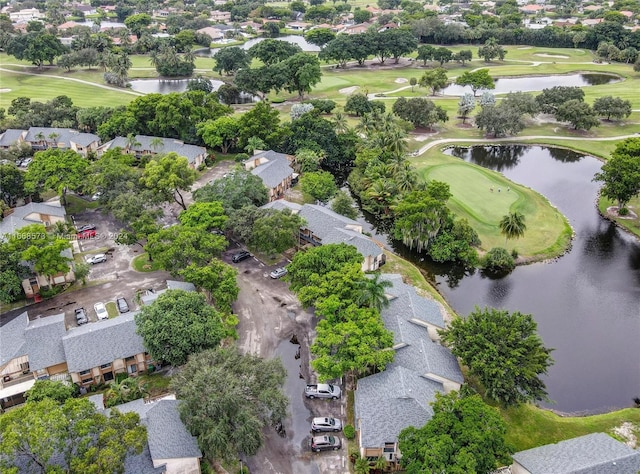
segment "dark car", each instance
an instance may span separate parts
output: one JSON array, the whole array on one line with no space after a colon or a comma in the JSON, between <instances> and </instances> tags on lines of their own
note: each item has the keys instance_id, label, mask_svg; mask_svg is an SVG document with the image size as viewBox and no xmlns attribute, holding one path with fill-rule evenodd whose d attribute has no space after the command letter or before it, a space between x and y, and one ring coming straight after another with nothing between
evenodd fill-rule
<instances>
[{"instance_id":1,"label":"dark car","mask_svg":"<svg viewBox=\"0 0 640 474\"><path fill-rule=\"evenodd\" d=\"M243 251L233 254L232 259L232 263L237 263L251 257L251 254L247 251Z\"/></svg>"},{"instance_id":2,"label":"dark car","mask_svg":"<svg viewBox=\"0 0 640 474\"><path fill-rule=\"evenodd\" d=\"M325 436L320 436L312 437L310 446L312 451L317 452L325 450L339 450L342 446L341 439L336 436L323 435Z\"/></svg>"},{"instance_id":3,"label":"dark car","mask_svg":"<svg viewBox=\"0 0 640 474\"><path fill-rule=\"evenodd\" d=\"M129 312L130 309L126 300L124 297L118 297L116 301L117 306L120 313L125 313Z\"/></svg>"},{"instance_id":4,"label":"dark car","mask_svg":"<svg viewBox=\"0 0 640 474\"><path fill-rule=\"evenodd\" d=\"M75 309L75 316L77 324L80 325L88 323L88 319L84 308L79 308Z\"/></svg>"},{"instance_id":5,"label":"dark car","mask_svg":"<svg viewBox=\"0 0 640 474\"><path fill-rule=\"evenodd\" d=\"M92 238L96 236L96 230L85 230L81 232L78 232L77 237L77 239L87 239Z\"/></svg>"},{"instance_id":6,"label":"dark car","mask_svg":"<svg viewBox=\"0 0 640 474\"><path fill-rule=\"evenodd\" d=\"M96 230L96 225L94 224L87 224L77 228L77 232L79 233L90 230Z\"/></svg>"}]
</instances>

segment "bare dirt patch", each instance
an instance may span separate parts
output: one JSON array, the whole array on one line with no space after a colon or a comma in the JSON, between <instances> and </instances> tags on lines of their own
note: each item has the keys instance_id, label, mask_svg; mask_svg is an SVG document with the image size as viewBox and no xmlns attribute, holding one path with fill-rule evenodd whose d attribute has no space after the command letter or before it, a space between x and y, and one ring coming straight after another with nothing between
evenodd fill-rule
<instances>
[{"instance_id":1,"label":"bare dirt patch","mask_svg":"<svg viewBox=\"0 0 640 474\"><path fill-rule=\"evenodd\" d=\"M351 86L349 87L343 88L339 90L339 93L347 95L350 95L357 91L359 88L359 86Z\"/></svg>"},{"instance_id":2,"label":"bare dirt patch","mask_svg":"<svg viewBox=\"0 0 640 474\"><path fill-rule=\"evenodd\" d=\"M544 53L534 53L533 55L535 56L548 58L552 58L569 59L569 56L563 55L552 54Z\"/></svg>"},{"instance_id":3,"label":"bare dirt patch","mask_svg":"<svg viewBox=\"0 0 640 474\"><path fill-rule=\"evenodd\" d=\"M634 449L636 448L637 444L637 438L634 432L635 427L633 423L629 422L624 422L621 426L615 427L613 430L614 434L624 439L625 444Z\"/></svg>"}]
</instances>

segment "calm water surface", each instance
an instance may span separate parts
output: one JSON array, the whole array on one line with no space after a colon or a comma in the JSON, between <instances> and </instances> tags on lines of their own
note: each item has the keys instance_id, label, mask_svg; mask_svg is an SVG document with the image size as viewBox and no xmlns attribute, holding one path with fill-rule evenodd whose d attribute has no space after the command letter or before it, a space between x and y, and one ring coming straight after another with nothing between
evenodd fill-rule
<instances>
[{"instance_id":1,"label":"calm water surface","mask_svg":"<svg viewBox=\"0 0 640 474\"><path fill-rule=\"evenodd\" d=\"M466 315L476 307L488 306L532 314L545 345L555 349L551 356L556 360L545 379L553 403L545 405L561 412L600 412L633 405L633 397L640 397L640 245L636 239L622 232L599 215L595 205L599 184L590 181L602 164L594 158L562 149L516 146L456 148L447 151L452 155L501 172L509 179L534 189L547 197L569 220L576 233L572 248L567 254L553 262L518 267L512 274L500 279L491 279L476 271L472 275L448 266L432 266L416 255L410 257L431 274L445 298L460 315Z\"/></svg>"},{"instance_id":2,"label":"calm water surface","mask_svg":"<svg viewBox=\"0 0 640 474\"><path fill-rule=\"evenodd\" d=\"M489 91L495 94L503 94L520 91L524 92L531 91L541 91L546 88L550 88L556 86L576 86L581 87L588 86L601 85L621 81L620 77L615 75L598 73L585 73L581 74L556 75L504 78L498 78L494 80L495 85L495 89ZM454 84L443 89L442 94L447 95L460 96L464 93L472 93L470 86L459 86Z\"/></svg>"}]
</instances>

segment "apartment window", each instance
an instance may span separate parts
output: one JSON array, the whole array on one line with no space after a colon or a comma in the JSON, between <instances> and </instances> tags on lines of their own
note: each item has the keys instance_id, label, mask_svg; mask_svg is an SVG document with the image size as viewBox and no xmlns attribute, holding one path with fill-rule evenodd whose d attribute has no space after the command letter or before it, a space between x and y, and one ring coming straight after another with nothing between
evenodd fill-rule
<instances>
[{"instance_id":1,"label":"apartment window","mask_svg":"<svg viewBox=\"0 0 640 474\"><path fill-rule=\"evenodd\" d=\"M135 360L135 356L129 356L131 357L126 357L125 360L127 362L131 362Z\"/></svg>"},{"instance_id":2,"label":"apartment window","mask_svg":"<svg viewBox=\"0 0 640 474\"><path fill-rule=\"evenodd\" d=\"M93 379L92 378L88 378L86 379L82 379L81 382L84 386L84 384L88 384L92 383Z\"/></svg>"},{"instance_id":3,"label":"apartment window","mask_svg":"<svg viewBox=\"0 0 640 474\"><path fill-rule=\"evenodd\" d=\"M137 364L132 364L128 366L128 370L126 371L130 374L134 374L137 373Z\"/></svg>"},{"instance_id":4,"label":"apartment window","mask_svg":"<svg viewBox=\"0 0 640 474\"><path fill-rule=\"evenodd\" d=\"M90 370L86 370L79 372L79 374L80 376L89 374L90 372Z\"/></svg>"},{"instance_id":5,"label":"apartment window","mask_svg":"<svg viewBox=\"0 0 640 474\"><path fill-rule=\"evenodd\" d=\"M103 374L104 381L107 382L115 379L114 378L113 372L107 372Z\"/></svg>"},{"instance_id":6,"label":"apartment window","mask_svg":"<svg viewBox=\"0 0 640 474\"><path fill-rule=\"evenodd\" d=\"M110 368L111 367L111 363L106 363L108 364L104 364L99 367L102 369Z\"/></svg>"}]
</instances>

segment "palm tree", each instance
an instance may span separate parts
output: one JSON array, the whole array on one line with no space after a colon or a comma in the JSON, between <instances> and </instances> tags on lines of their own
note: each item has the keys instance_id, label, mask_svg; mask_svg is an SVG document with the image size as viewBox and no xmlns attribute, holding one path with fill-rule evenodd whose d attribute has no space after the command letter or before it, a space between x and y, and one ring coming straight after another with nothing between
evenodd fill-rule
<instances>
[{"instance_id":1,"label":"palm tree","mask_svg":"<svg viewBox=\"0 0 640 474\"><path fill-rule=\"evenodd\" d=\"M115 381L111 382L108 389L105 394L105 403L107 407L110 407L138 399L148 394L145 385L140 383L140 379L136 378L128 377L119 382Z\"/></svg>"},{"instance_id":2,"label":"palm tree","mask_svg":"<svg viewBox=\"0 0 640 474\"><path fill-rule=\"evenodd\" d=\"M340 112L336 112L334 116L333 122L336 133L340 134L343 133L347 133L349 130L348 122L347 121L347 117L344 113Z\"/></svg>"},{"instance_id":3,"label":"palm tree","mask_svg":"<svg viewBox=\"0 0 640 474\"><path fill-rule=\"evenodd\" d=\"M261 139L259 137L253 136L247 140L247 144L244 149L250 154L253 154L255 150L259 150L263 149L267 147L266 143Z\"/></svg>"},{"instance_id":4,"label":"palm tree","mask_svg":"<svg viewBox=\"0 0 640 474\"><path fill-rule=\"evenodd\" d=\"M157 153L157 150L163 147L164 147L164 142L162 138L158 137L153 137L155 138L151 139L150 144L151 148Z\"/></svg>"},{"instance_id":5,"label":"palm tree","mask_svg":"<svg viewBox=\"0 0 640 474\"><path fill-rule=\"evenodd\" d=\"M141 144L138 140L137 142L136 136L132 133L131 133L127 135L126 142L126 146L127 152L132 150L135 151L135 148L141 145Z\"/></svg>"},{"instance_id":6,"label":"palm tree","mask_svg":"<svg viewBox=\"0 0 640 474\"><path fill-rule=\"evenodd\" d=\"M47 143L45 139L45 136L42 131L41 131L36 134L35 133L35 137L39 142L43 142L44 140L45 148L47 147Z\"/></svg>"},{"instance_id":7,"label":"palm tree","mask_svg":"<svg viewBox=\"0 0 640 474\"><path fill-rule=\"evenodd\" d=\"M373 275L373 277L362 280L357 283L358 294L356 302L360 305L375 309L379 311L389 306L389 301L386 295L385 289L391 287L392 283L387 280L381 280L381 274L377 273Z\"/></svg>"},{"instance_id":8,"label":"palm tree","mask_svg":"<svg viewBox=\"0 0 640 474\"><path fill-rule=\"evenodd\" d=\"M525 220L525 216L517 211L504 216L500 222L499 225L501 232L501 234L505 235L505 247L508 239L519 238L523 236L526 229Z\"/></svg>"},{"instance_id":9,"label":"palm tree","mask_svg":"<svg viewBox=\"0 0 640 474\"><path fill-rule=\"evenodd\" d=\"M57 148L57 139L61 135L55 132L53 132L48 135L49 140L50 138L54 148Z\"/></svg>"}]
</instances>

